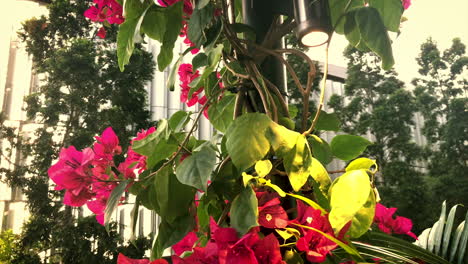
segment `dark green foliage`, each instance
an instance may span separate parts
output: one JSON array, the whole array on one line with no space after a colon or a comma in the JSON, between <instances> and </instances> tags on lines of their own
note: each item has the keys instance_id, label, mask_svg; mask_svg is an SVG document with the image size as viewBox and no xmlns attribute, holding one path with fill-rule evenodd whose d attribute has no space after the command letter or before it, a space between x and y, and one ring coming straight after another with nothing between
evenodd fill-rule
<instances>
[{"instance_id":1,"label":"dark green foliage","mask_svg":"<svg viewBox=\"0 0 468 264\"><path fill-rule=\"evenodd\" d=\"M458 39L454 39L450 48L441 53L433 40L429 39L421 45L421 52L417 60L420 67L419 72L421 76L411 81L415 86L415 94L419 110L424 118L423 134L426 138L428 143L425 153L428 160L427 164L433 197L433 204L440 204L444 199L449 204L460 204L468 205L468 180L466 176L468 155L468 147L466 143L468 139L468 100L467 96L468 88L467 72L468 60L465 49L465 45Z\"/></svg>"},{"instance_id":2,"label":"dark green foliage","mask_svg":"<svg viewBox=\"0 0 468 264\"><path fill-rule=\"evenodd\" d=\"M125 72L121 73L118 67L115 45L116 35L116 28L107 28L107 40L96 39L95 34L99 26L93 24L81 14L91 5L93 1L71 0L54 0L48 5L49 16L24 22L23 28L19 33L33 58L35 71L45 78L37 92L25 97L27 117L41 125L30 138L20 137L10 128L4 126L1 119L0 136L21 152L21 159L29 159L28 166L17 164L10 170L2 169L2 180L12 186L21 187L25 195L31 216L23 228L13 263L41 263L38 257L38 252L49 251L50 258L46 263L114 263L118 252L123 250L127 256L142 257L149 246L144 238L141 242L141 251L133 246L122 248L123 243L113 224L109 233L92 217L76 219L77 211L69 207L63 207L60 201L63 193L51 190L47 171L56 158L61 148L74 145L78 150L91 145L95 136L99 134L108 126L112 126L121 140L122 150L126 150L129 140L138 130L150 126L149 113L146 108L147 97L144 85L151 79L155 67L152 56L137 45ZM14 162L15 158L8 151L0 154Z\"/></svg>"},{"instance_id":3,"label":"dark green foliage","mask_svg":"<svg viewBox=\"0 0 468 264\"><path fill-rule=\"evenodd\" d=\"M371 140L374 144L367 147L367 155L377 160L381 173L377 176L376 183L382 199L383 204L399 208L398 214L411 218L416 225L417 230L425 226L427 195L422 174L416 169L420 156L420 149L412 140L413 117L417 110L415 99L410 92L404 89L404 83L400 81L394 71L383 71L379 65L381 60L377 57L357 50L349 47L344 54L348 60L348 77L345 84L345 97L334 95L328 103L333 107L343 123L342 127L345 132L362 135L371 134ZM344 105L344 98L350 101Z\"/></svg>"}]
</instances>

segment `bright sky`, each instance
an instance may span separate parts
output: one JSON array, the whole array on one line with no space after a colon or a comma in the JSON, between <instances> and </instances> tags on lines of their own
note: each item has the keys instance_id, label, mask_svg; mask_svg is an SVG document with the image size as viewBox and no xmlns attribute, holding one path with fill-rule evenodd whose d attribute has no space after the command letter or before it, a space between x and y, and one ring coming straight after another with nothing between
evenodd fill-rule
<instances>
[{"instance_id":1,"label":"bright sky","mask_svg":"<svg viewBox=\"0 0 468 264\"><path fill-rule=\"evenodd\" d=\"M468 0L412 0L412 4L409 9L405 11L404 16L409 19L402 24L401 34L397 39L395 35L391 36L394 41L393 46L394 55L396 63L395 68L399 75L400 79L408 83L417 75L418 66L415 60L420 51L420 46L428 37L432 37L438 44L439 49L444 50L450 47L452 38L460 37L464 44L468 46ZM343 36L335 34L330 47L329 56L329 62L336 65L347 66L342 54L342 52L348 43ZM316 54L314 59L319 59L323 56Z\"/></svg>"}]
</instances>

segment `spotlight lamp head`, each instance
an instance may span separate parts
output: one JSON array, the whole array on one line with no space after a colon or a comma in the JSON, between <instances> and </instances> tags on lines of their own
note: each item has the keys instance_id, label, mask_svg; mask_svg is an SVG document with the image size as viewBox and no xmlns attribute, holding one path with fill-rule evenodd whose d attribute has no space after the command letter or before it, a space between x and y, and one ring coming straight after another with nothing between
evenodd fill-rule
<instances>
[{"instance_id":1,"label":"spotlight lamp head","mask_svg":"<svg viewBox=\"0 0 468 264\"><path fill-rule=\"evenodd\" d=\"M328 0L293 0L294 6L294 15L297 25L296 33L299 40L302 45L310 47L314 47L322 45L328 42L332 32L332 27L330 18L330 14Z\"/></svg>"}]
</instances>

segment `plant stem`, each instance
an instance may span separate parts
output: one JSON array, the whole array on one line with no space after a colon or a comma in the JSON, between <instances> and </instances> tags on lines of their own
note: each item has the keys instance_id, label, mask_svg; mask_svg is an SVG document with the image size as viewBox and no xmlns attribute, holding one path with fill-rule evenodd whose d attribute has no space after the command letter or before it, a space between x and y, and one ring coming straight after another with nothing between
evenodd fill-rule
<instances>
[{"instance_id":1,"label":"plant stem","mask_svg":"<svg viewBox=\"0 0 468 264\"><path fill-rule=\"evenodd\" d=\"M330 42L328 42L325 51L325 57L324 74L323 74L321 90L320 95L319 102L315 116L311 125L309 129L302 134L305 136L311 134L316 125L317 122L324 104L325 91L327 78L328 76L328 72L329 46Z\"/></svg>"}]
</instances>

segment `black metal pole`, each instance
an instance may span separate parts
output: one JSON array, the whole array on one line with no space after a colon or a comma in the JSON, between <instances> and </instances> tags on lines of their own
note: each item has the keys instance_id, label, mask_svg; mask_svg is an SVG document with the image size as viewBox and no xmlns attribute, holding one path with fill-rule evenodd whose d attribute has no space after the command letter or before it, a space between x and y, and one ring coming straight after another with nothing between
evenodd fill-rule
<instances>
[{"instance_id":1,"label":"black metal pole","mask_svg":"<svg viewBox=\"0 0 468 264\"><path fill-rule=\"evenodd\" d=\"M273 0L243 0L242 3L244 23L253 28L256 33L257 39L256 37L257 44L261 44L265 37L275 17L279 13L275 10L278 6L277 1ZM269 55L262 63L260 67L261 72L273 83L281 90L286 92L287 91L284 65L277 59ZM274 48L284 48L284 40L282 39L275 44ZM288 0L280 0L283 1L290 1Z\"/></svg>"}]
</instances>

